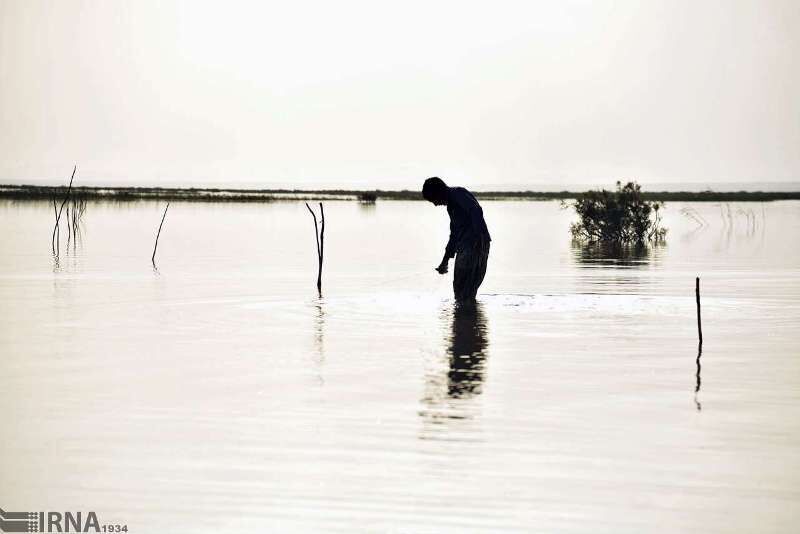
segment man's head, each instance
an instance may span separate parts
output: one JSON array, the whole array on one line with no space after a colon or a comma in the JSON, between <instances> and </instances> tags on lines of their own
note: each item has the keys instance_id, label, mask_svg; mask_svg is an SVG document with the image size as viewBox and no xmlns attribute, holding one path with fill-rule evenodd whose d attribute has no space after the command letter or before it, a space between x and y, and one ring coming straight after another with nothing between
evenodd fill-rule
<instances>
[{"instance_id":1,"label":"man's head","mask_svg":"<svg viewBox=\"0 0 800 534\"><path fill-rule=\"evenodd\" d=\"M423 197L430 202L437 206L447 204L447 197L448 187L443 180L437 177L432 177L425 180L422 191Z\"/></svg>"}]
</instances>

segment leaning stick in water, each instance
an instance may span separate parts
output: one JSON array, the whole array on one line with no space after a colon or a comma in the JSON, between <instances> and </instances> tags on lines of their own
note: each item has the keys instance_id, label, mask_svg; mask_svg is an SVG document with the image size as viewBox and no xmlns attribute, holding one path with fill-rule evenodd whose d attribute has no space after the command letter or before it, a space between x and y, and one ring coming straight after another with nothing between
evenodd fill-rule
<instances>
[{"instance_id":1,"label":"leaning stick in water","mask_svg":"<svg viewBox=\"0 0 800 534\"><path fill-rule=\"evenodd\" d=\"M56 254L56 231L58 230L61 213L69 197L76 170L76 166L75 164L73 171L65 197L61 204L61 206L56 216L56 220L54 228L51 242L52 248L53 253Z\"/></svg>"},{"instance_id":2,"label":"leaning stick in water","mask_svg":"<svg viewBox=\"0 0 800 534\"><path fill-rule=\"evenodd\" d=\"M58 211L57 202L54 194L52 198L53 203L54 213L54 218L56 227L58 227ZM55 253L55 250L53 250L53 253Z\"/></svg>"},{"instance_id":3,"label":"leaning stick in water","mask_svg":"<svg viewBox=\"0 0 800 534\"><path fill-rule=\"evenodd\" d=\"M169 205L167 202L162 218L157 234L155 241L153 253L151 259L153 265L155 268L155 256L156 254L158 241L163 224Z\"/></svg>"},{"instance_id":4,"label":"leaning stick in water","mask_svg":"<svg viewBox=\"0 0 800 534\"><path fill-rule=\"evenodd\" d=\"M320 231L316 215L307 202L305 204L313 218L315 229L315 236L317 249L318 263L318 269L317 288L319 293L321 294L321 279L323 262L324 246L324 212L323 203L319 203L321 215L321 231Z\"/></svg>"}]
</instances>

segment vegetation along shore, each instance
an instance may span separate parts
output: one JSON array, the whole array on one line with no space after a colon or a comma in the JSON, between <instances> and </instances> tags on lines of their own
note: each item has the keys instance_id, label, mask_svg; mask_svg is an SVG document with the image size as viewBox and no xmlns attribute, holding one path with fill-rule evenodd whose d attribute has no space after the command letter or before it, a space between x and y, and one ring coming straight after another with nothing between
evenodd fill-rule
<instances>
[{"instance_id":1,"label":"vegetation along shore","mask_svg":"<svg viewBox=\"0 0 800 534\"><path fill-rule=\"evenodd\" d=\"M145 200L223 202L264 202L286 200L357 200L370 202L377 200L423 200L420 192L415 190L336 190L244 189L189 188L137 187L110 187L81 186L72 188L72 195L81 199L94 200L128 201ZM641 192L642 199L653 201L755 201L800 200L800 192L761 192L757 191L719 192L707 190L699 192ZM10 185L0 185L0 198L19 200L50 200L55 196L61 198L66 192L68 186ZM519 191L477 191L476 198L488 200L561 200L582 198L585 192L560 191L555 192Z\"/></svg>"}]
</instances>

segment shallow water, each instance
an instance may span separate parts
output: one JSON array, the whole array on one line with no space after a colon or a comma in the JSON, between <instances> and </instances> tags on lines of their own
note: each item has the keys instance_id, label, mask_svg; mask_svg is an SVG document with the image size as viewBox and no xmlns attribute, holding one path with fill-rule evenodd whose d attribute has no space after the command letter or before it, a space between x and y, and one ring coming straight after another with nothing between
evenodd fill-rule
<instances>
[{"instance_id":1,"label":"shallow water","mask_svg":"<svg viewBox=\"0 0 800 534\"><path fill-rule=\"evenodd\" d=\"M57 262L51 254L52 204L0 203L3 255L0 259L0 377L5 439L0 440L0 503L4 510L96 510L103 523L127 523L131 532L238 532L295 531L787 532L794 529L800 510L800 249L800 202L736 204L669 203L665 211L668 245L647 251L612 253L572 244L567 230L573 215L554 202L484 202L484 209L493 239L489 270L475 311L453 308L449 279L434 272L447 237L446 212L421 202L327 202L323 298L316 296L316 254L311 217L302 203L244 204L171 204L159 242L156 271L149 262L163 203L88 204L80 240L62 240ZM704 346L699 365L694 294L695 275L701 277Z\"/></svg>"}]
</instances>

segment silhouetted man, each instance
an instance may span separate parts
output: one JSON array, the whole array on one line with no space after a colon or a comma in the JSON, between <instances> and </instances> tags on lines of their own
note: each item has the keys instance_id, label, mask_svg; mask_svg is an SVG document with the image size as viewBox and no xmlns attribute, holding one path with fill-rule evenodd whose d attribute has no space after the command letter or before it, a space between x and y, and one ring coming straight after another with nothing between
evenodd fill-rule
<instances>
[{"instance_id":1,"label":"silhouetted man","mask_svg":"<svg viewBox=\"0 0 800 534\"><path fill-rule=\"evenodd\" d=\"M442 261L436 269L440 274L448 273L448 259L455 257L453 287L455 299L459 302L469 302L474 301L477 291L485 276L491 239L483 215L482 209L473 195L463 187L448 187L439 177L432 177L425 180L422 192L424 198L437 206L446 205L450 220L450 235Z\"/></svg>"}]
</instances>

